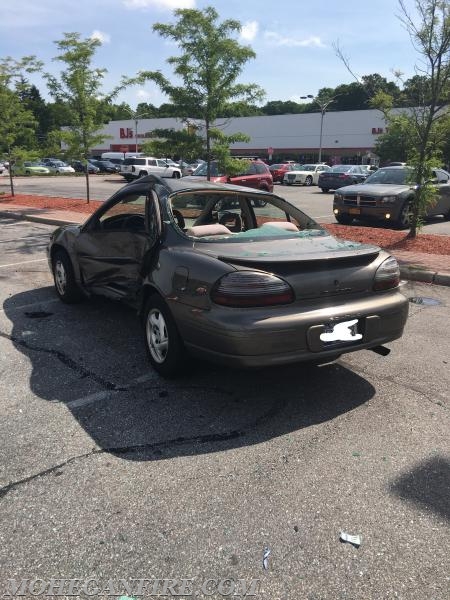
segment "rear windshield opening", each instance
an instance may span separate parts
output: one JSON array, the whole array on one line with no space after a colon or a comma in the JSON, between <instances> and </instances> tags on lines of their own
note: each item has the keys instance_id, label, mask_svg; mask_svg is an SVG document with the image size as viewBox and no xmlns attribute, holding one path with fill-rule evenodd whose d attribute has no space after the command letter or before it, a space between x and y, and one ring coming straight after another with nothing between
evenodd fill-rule
<instances>
[{"instance_id":1,"label":"rear windshield opening","mask_svg":"<svg viewBox=\"0 0 450 600\"><path fill-rule=\"evenodd\" d=\"M317 223L298 209L279 198L263 194L247 194L223 192L198 191L175 194L170 198L170 203L173 220L177 228L189 237L196 238L202 241L225 241L231 243L241 241L254 241L262 239L279 239L287 237L302 237L314 235L329 235Z\"/></svg>"}]
</instances>

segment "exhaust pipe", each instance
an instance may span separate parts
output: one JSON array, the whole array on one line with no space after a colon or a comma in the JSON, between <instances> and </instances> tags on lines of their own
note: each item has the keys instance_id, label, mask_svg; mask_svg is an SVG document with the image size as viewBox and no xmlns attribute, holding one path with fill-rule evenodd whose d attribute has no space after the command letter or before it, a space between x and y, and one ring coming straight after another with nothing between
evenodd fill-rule
<instances>
[{"instance_id":1,"label":"exhaust pipe","mask_svg":"<svg viewBox=\"0 0 450 600\"><path fill-rule=\"evenodd\" d=\"M369 349L376 353L382 356L386 356L390 354L391 350L384 346L380 345Z\"/></svg>"}]
</instances>

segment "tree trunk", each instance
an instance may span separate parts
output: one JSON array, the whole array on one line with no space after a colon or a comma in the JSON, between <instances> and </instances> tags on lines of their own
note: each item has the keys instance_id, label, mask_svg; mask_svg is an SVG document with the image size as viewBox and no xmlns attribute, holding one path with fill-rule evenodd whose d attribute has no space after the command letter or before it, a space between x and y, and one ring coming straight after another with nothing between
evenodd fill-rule
<instances>
[{"instance_id":1,"label":"tree trunk","mask_svg":"<svg viewBox=\"0 0 450 600\"><path fill-rule=\"evenodd\" d=\"M211 175L211 165L210 144L211 143L210 136L210 130L209 132L210 127L209 120L207 119L205 120L206 138L206 142L207 164L207 180L210 181Z\"/></svg>"},{"instance_id":2,"label":"tree trunk","mask_svg":"<svg viewBox=\"0 0 450 600\"><path fill-rule=\"evenodd\" d=\"M85 174L86 180L86 192L87 202L89 205L90 199L90 188L89 175L88 166L88 162L86 159L86 170Z\"/></svg>"}]
</instances>

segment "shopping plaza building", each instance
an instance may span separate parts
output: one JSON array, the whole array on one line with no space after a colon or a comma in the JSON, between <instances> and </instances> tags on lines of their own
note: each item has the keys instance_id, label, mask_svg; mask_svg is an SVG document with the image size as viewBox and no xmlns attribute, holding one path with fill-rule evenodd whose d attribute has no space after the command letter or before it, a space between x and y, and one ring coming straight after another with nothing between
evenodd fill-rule
<instances>
[{"instance_id":1,"label":"shopping plaza building","mask_svg":"<svg viewBox=\"0 0 450 600\"><path fill-rule=\"evenodd\" d=\"M243 156L257 156L266 161L277 162L284 160L294 160L301 163L318 161L320 148L322 161L331 164L343 163L364 164L376 164L378 159L373 150L377 137L387 129L382 113L378 110L366 110L295 114L260 116L220 119L215 123L227 136L239 132L246 134L251 139L245 143L241 142L231 145L232 154ZM185 120L172 118L110 121L101 131L105 136L104 146L92 149L92 155L96 156L108 151L131 152L142 151L142 145L155 129L184 129L189 126L197 126L201 134L201 124L192 120Z\"/></svg>"}]
</instances>

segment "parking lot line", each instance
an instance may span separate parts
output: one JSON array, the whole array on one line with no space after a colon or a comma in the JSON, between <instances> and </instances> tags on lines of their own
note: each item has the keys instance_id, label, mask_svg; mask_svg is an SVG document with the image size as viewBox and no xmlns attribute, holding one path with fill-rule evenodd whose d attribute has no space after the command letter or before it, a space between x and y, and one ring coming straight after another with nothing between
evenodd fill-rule
<instances>
[{"instance_id":1,"label":"parking lot line","mask_svg":"<svg viewBox=\"0 0 450 600\"><path fill-rule=\"evenodd\" d=\"M44 259L35 259L27 261L24 261L16 263L12 263L1 265L0 264L0 268L15 266L37 262L47 262L47 258L42 258Z\"/></svg>"},{"instance_id":2,"label":"parking lot line","mask_svg":"<svg viewBox=\"0 0 450 600\"><path fill-rule=\"evenodd\" d=\"M147 382L155 377L155 372L148 372L130 381L126 384L122 386L120 390L105 390L86 395L65 403L66 407L70 409L77 408L106 399L116 394L120 391L126 391L140 384Z\"/></svg>"}]
</instances>

